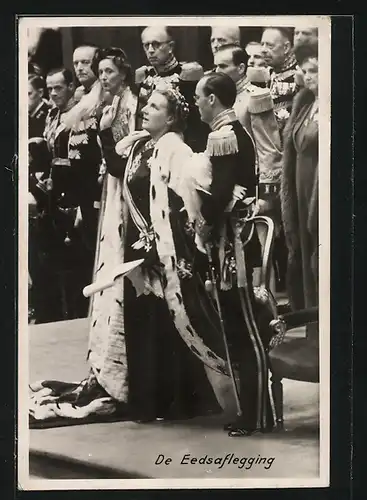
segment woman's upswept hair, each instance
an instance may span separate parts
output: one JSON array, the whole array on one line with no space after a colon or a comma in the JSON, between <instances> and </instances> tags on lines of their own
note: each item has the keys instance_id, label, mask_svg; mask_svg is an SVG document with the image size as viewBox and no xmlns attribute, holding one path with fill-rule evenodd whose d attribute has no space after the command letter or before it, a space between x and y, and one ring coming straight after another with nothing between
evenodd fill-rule
<instances>
[{"instance_id":1,"label":"woman's upswept hair","mask_svg":"<svg viewBox=\"0 0 367 500\"><path fill-rule=\"evenodd\" d=\"M298 46L294 50L294 54L298 64L300 66L305 63L311 59L315 59L318 60L318 49L317 45L313 44L306 44Z\"/></svg>"},{"instance_id":2,"label":"woman's upswept hair","mask_svg":"<svg viewBox=\"0 0 367 500\"><path fill-rule=\"evenodd\" d=\"M128 60L127 56L124 50L120 48L114 47L109 47L102 49L97 49L91 65L91 68L97 78L99 77L98 67L100 62L105 59L111 59L120 72L123 72L125 75L125 82L135 94L135 81L131 65Z\"/></svg>"},{"instance_id":3,"label":"woman's upswept hair","mask_svg":"<svg viewBox=\"0 0 367 500\"><path fill-rule=\"evenodd\" d=\"M162 95L166 98L167 102L167 106L168 114L173 118L173 122L170 128L170 132L182 133L185 131L187 124L187 119L190 111L189 106L184 96L180 93L178 89L172 86L168 85L160 85L153 91Z\"/></svg>"}]
</instances>

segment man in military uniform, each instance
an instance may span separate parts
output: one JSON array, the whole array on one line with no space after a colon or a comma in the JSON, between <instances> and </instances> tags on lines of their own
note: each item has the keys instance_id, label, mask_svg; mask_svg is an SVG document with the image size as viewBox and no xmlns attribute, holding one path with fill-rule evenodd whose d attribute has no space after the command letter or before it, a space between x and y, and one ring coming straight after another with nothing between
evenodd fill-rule
<instances>
[{"instance_id":1,"label":"man in military uniform","mask_svg":"<svg viewBox=\"0 0 367 500\"><path fill-rule=\"evenodd\" d=\"M69 139L69 151L68 155L73 173L73 180L76 198L80 208L81 220L81 229L83 233L88 251L86 258L90 263L90 281L92 277L92 270L96 245L98 221L98 211L101 195L101 185L98 181L100 167L102 160L101 149L98 142L97 123L98 117L94 114L71 129ZM98 80L92 68L93 63L97 49L94 45L82 45L75 49L73 55L73 64L76 77L81 85L76 90L74 96L75 101L79 100L90 92Z\"/></svg>"},{"instance_id":2,"label":"man in military uniform","mask_svg":"<svg viewBox=\"0 0 367 500\"><path fill-rule=\"evenodd\" d=\"M210 190L210 195L203 198L201 213L195 224L197 234L208 251L212 245L213 259L220 274L220 289L219 296L223 312L225 329L229 339L232 361L237 362L239 377L239 394L241 413L236 421L226 426L230 436L246 436L256 431L265 431L272 429L273 421L267 383L268 369L265 349L269 340L267 331L259 331L255 310L255 302L252 281L253 267L259 263L260 255L259 242L256 237L250 237L246 220L249 208L242 208L236 203L229 215L227 211L233 197L235 186L241 190L237 197L255 197L257 183L256 166L256 154L253 141L238 120L233 109L237 92L236 85L228 75L219 72L206 75L200 80L196 88L196 101L202 120L210 125L212 131L208 137L206 152L212 166ZM230 267L231 256L236 263L231 272L223 272ZM236 280L232 279L236 272ZM250 240L245 244L244 239Z\"/></svg>"},{"instance_id":3,"label":"man in military uniform","mask_svg":"<svg viewBox=\"0 0 367 500\"><path fill-rule=\"evenodd\" d=\"M44 136L50 155L50 165L48 177L39 180L35 194L40 207L40 212L38 220L38 239L42 263L41 281L37 287L42 290L42 297L40 309L42 313L37 322L46 322L79 317L86 315L88 306L87 300L83 298L82 289L86 282L84 274L85 248L79 233L74 226L78 202L75 197L74 181L69 157L69 139L70 131L66 129L62 121L65 114L74 104L73 95L74 91L73 76L69 70L62 68L48 73L46 83L52 106L46 118Z\"/></svg>"},{"instance_id":4,"label":"man in military uniform","mask_svg":"<svg viewBox=\"0 0 367 500\"><path fill-rule=\"evenodd\" d=\"M28 136L29 138L36 137L43 137L46 117L48 113L49 106L45 99L45 81L41 76L34 74L30 74L28 78L28 121L29 127Z\"/></svg>"},{"instance_id":5,"label":"man in military uniform","mask_svg":"<svg viewBox=\"0 0 367 500\"><path fill-rule=\"evenodd\" d=\"M151 66L143 66L136 71L136 82L138 86L138 104L136 118L136 130L140 130L142 125L142 115L141 111L145 106L158 81L162 80L177 86L189 105L190 110L185 133L185 142L196 152L202 151L205 146L209 129L207 125L201 122L194 100L194 94L196 85L203 74L203 69L197 62L183 63L178 62L174 54L174 42L172 33L169 27L161 26L153 26L144 28L141 36L143 48L147 58Z\"/></svg>"},{"instance_id":6,"label":"man in military uniform","mask_svg":"<svg viewBox=\"0 0 367 500\"><path fill-rule=\"evenodd\" d=\"M28 198L29 210L29 249L28 260L29 272L32 284L29 294L29 311L31 315L30 319L37 321L37 318L41 315L39 298L42 293L38 285L41 272L40 252L38 246L37 228L38 222L38 210L37 201L34 195L38 191L37 187L38 181L43 175L48 175L49 163L49 153L43 138L46 117L50 107L44 98L45 82L41 76L34 74L30 74L28 78L28 145L29 153L28 176L29 194Z\"/></svg>"},{"instance_id":7,"label":"man in military uniform","mask_svg":"<svg viewBox=\"0 0 367 500\"><path fill-rule=\"evenodd\" d=\"M236 84L237 92L236 100L233 107L240 122L253 140L255 145L258 164L259 178L259 198L258 203L259 213L270 216L274 221L278 232L280 228L281 220L279 197L281 172L282 168L282 155L280 135L277 122L274 114L273 103L269 89L256 86L249 80L248 64L249 56L244 50L235 45L228 45L220 48L215 55L214 60L217 71L221 71L229 75ZM256 72L261 76L265 75L261 68L256 69L250 68L252 73Z\"/></svg>"},{"instance_id":8,"label":"man in military uniform","mask_svg":"<svg viewBox=\"0 0 367 500\"><path fill-rule=\"evenodd\" d=\"M266 195L278 193L282 166L282 157L280 137L269 89L262 89L252 84L247 77L247 65L249 57L243 49L234 45L220 47L215 55L214 59L216 70L227 74L235 82L237 91L236 100L233 107L236 113L237 118L254 141L257 155L260 178L260 197L262 201Z\"/></svg>"},{"instance_id":9,"label":"man in military uniform","mask_svg":"<svg viewBox=\"0 0 367 500\"><path fill-rule=\"evenodd\" d=\"M297 81L296 77L298 65L292 50L293 32L290 28L276 27L268 27L264 29L261 42L262 46L262 53L266 64L271 67L270 78L270 90L272 98L274 102L274 111L279 125L280 133L282 134L286 123L292 108L293 99L300 87Z\"/></svg>"},{"instance_id":10,"label":"man in military uniform","mask_svg":"<svg viewBox=\"0 0 367 500\"><path fill-rule=\"evenodd\" d=\"M301 82L299 78L299 68L292 49L293 37L293 29L282 27L266 27L263 32L261 41L262 45L262 51L265 62L271 67L269 88L274 104L274 112L277 119L281 139L283 144L283 132L291 112L294 98L301 87ZM274 246L274 257L277 263L278 277L278 291L285 291L285 287L287 263L288 258L283 229L281 228L277 239Z\"/></svg>"},{"instance_id":11,"label":"man in military uniform","mask_svg":"<svg viewBox=\"0 0 367 500\"><path fill-rule=\"evenodd\" d=\"M249 57L248 63L248 67L252 67L256 68L263 67L267 67L263 57L261 43L256 41L251 41L246 44L245 50Z\"/></svg>"},{"instance_id":12,"label":"man in military uniform","mask_svg":"<svg viewBox=\"0 0 367 500\"><path fill-rule=\"evenodd\" d=\"M45 175L48 175L49 167L49 153L45 142L43 138L45 128L46 118L50 109L49 103L44 99L45 85L44 79L40 75L30 74L28 80L28 133L29 155L29 186L32 191L39 180L38 179Z\"/></svg>"}]
</instances>

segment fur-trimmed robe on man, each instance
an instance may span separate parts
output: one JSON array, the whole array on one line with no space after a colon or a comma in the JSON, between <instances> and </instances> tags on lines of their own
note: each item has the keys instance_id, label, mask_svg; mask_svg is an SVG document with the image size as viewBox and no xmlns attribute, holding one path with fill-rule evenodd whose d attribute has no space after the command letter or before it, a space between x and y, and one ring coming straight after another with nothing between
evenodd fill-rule
<instances>
[{"instance_id":1,"label":"fur-trimmed robe on man","mask_svg":"<svg viewBox=\"0 0 367 500\"><path fill-rule=\"evenodd\" d=\"M292 112L284 132L284 161L281 188L281 200L282 216L286 240L289 252L288 257L288 291L292 308L297 310L318 305L318 125L317 121L305 122L308 118L315 96L307 89L302 89L295 98Z\"/></svg>"}]
</instances>

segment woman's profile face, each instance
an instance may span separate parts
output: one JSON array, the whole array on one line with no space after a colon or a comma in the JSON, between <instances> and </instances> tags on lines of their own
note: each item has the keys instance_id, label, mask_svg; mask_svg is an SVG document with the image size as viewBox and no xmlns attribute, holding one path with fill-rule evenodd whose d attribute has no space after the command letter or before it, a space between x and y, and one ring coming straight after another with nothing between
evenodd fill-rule
<instances>
[{"instance_id":1,"label":"woman's profile face","mask_svg":"<svg viewBox=\"0 0 367 500\"><path fill-rule=\"evenodd\" d=\"M114 63L112 59L107 58L100 61L98 69L99 79L104 90L109 93L114 95L118 92L122 85L124 81L125 76Z\"/></svg>"},{"instance_id":2,"label":"woman's profile face","mask_svg":"<svg viewBox=\"0 0 367 500\"><path fill-rule=\"evenodd\" d=\"M146 106L142 110L143 116L142 127L153 135L159 133L163 132L168 129L172 121L168 111L168 102L165 96L158 92L153 92L148 101Z\"/></svg>"},{"instance_id":3,"label":"woman's profile face","mask_svg":"<svg viewBox=\"0 0 367 500\"><path fill-rule=\"evenodd\" d=\"M305 61L301 66L301 70L302 69L305 87L312 91L316 96L318 93L318 62L316 58Z\"/></svg>"}]
</instances>

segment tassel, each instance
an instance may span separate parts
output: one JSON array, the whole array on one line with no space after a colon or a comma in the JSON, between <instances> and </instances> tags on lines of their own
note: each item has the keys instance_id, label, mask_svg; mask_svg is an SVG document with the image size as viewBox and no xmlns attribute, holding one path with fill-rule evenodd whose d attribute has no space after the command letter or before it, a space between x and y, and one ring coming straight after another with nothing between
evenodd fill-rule
<instances>
[{"instance_id":1,"label":"tassel","mask_svg":"<svg viewBox=\"0 0 367 500\"><path fill-rule=\"evenodd\" d=\"M272 98L271 97L269 89L265 89L259 88L254 86L254 90L251 90L250 101L249 99L248 109L250 113L255 114L259 114L270 110L274 107Z\"/></svg>"},{"instance_id":2,"label":"tassel","mask_svg":"<svg viewBox=\"0 0 367 500\"><path fill-rule=\"evenodd\" d=\"M211 132L208 137L207 147L206 151L209 156L224 156L233 154L238 153L239 149L236 135L232 127L228 125L225 125L218 130Z\"/></svg>"},{"instance_id":3,"label":"tassel","mask_svg":"<svg viewBox=\"0 0 367 500\"><path fill-rule=\"evenodd\" d=\"M64 243L68 246L70 245L71 241L70 237L69 236L67 232L65 239L64 238Z\"/></svg>"}]
</instances>

